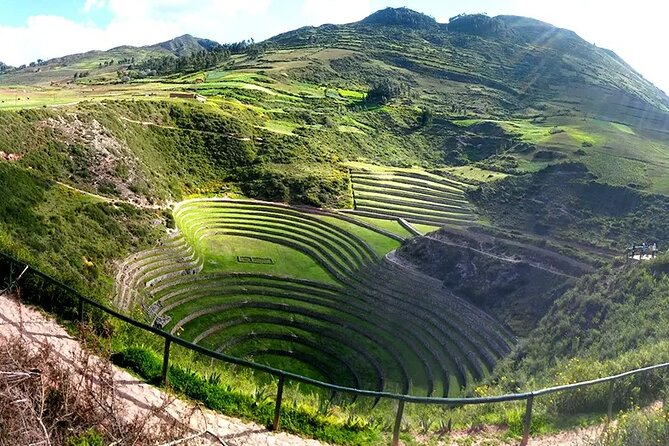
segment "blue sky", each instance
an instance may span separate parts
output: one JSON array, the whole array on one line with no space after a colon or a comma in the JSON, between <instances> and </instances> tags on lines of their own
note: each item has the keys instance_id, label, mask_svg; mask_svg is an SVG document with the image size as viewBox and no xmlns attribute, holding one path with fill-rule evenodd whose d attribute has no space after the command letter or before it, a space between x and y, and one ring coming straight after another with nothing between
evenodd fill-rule
<instances>
[{"instance_id":1,"label":"blue sky","mask_svg":"<svg viewBox=\"0 0 669 446\"><path fill-rule=\"evenodd\" d=\"M224 42L253 38L257 41L301 26L352 22L386 6L406 6L433 16L443 23L456 14L484 12L490 15L507 14L523 15L540 19L561 27L572 29L588 41L615 51L643 75L669 93L669 67L665 45L669 37L669 28L666 24L669 7L656 0L639 0L632 2L597 0L365 0L18 0L0 0L0 61L14 65L95 49L106 49L123 44L144 45L159 42L187 33Z\"/></svg>"}]
</instances>

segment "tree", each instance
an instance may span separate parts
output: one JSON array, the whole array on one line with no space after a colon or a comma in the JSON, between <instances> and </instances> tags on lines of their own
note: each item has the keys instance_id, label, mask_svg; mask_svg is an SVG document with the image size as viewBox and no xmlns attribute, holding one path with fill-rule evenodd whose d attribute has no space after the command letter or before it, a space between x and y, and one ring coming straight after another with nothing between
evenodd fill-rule
<instances>
[{"instance_id":1,"label":"tree","mask_svg":"<svg viewBox=\"0 0 669 446\"><path fill-rule=\"evenodd\" d=\"M387 103L393 99L406 95L409 91L409 87L405 84L391 79L384 79L368 91L365 101L372 104L383 104Z\"/></svg>"},{"instance_id":2,"label":"tree","mask_svg":"<svg viewBox=\"0 0 669 446\"><path fill-rule=\"evenodd\" d=\"M424 107L426 108L423 108L419 117L419 127L426 127L432 124L434 116L433 112L430 108Z\"/></svg>"}]
</instances>

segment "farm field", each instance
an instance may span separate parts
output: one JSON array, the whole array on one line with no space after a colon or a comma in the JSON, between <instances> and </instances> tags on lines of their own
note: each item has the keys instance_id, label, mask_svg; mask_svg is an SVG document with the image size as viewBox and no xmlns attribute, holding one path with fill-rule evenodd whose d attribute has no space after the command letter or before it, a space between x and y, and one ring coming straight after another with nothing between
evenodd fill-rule
<instances>
[{"instance_id":1,"label":"farm field","mask_svg":"<svg viewBox=\"0 0 669 446\"><path fill-rule=\"evenodd\" d=\"M372 226L371 220L356 223L354 218L321 211L313 213L283 205L246 200L196 199L178 203L173 211L179 231L154 249L133 255L127 260L117 278L117 305L130 311L140 307L150 321L184 338L219 351L346 386L427 395L458 395L466 388L489 374L497 360L508 352L515 339L491 317L442 289L438 282L407 269L384 256L399 246L401 236ZM446 310L434 314L433 305Z\"/></svg>"}]
</instances>

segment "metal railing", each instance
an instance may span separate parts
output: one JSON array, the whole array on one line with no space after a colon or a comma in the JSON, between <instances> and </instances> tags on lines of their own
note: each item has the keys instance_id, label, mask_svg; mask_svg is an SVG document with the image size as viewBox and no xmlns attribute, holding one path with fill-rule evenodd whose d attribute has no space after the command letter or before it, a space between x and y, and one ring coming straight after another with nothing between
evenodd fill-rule
<instances>
[{"instance_id":1,"label":"metal railing","mask_svg":"<svg viewBox=\"0 0 669 446\"><path fill-rule=\"evenodd\" d=\"M614 382L623 378L660 369L669 368L669 362L641 368L610 376L586 381L525 392L486 397L445 398L441 397L424 397L375 391L339 386L228 355L208 349L175 336L163 330L136 320L83 295L67 285L31 266L1 252L0 257L10 264L19 266L22 272L15 282L25 276L28 271L75 297L78 305L77 310L79 321L84 323L86 305L99 309L108 315L128 324L164 338L164 348L161 381L164 385L168 385L168 375L171 344L176 344L196 352L227 363L245 367L258 371L267 373L278 378L278 382L272 430L279 430L283 391L286 380L298 382L335 392L340 392L358 396L389 399L399 401L392 434L392 446L398 446L399 436L405 403L428 404L447 406L459 406L521 401L526 401L525 415L523 421L523 434L520 446L526 446L529 442L533 405L535 397L578 389L604 383L609 383L607 416L611 420L614 396Z\"/></svg>"}]
</instances>

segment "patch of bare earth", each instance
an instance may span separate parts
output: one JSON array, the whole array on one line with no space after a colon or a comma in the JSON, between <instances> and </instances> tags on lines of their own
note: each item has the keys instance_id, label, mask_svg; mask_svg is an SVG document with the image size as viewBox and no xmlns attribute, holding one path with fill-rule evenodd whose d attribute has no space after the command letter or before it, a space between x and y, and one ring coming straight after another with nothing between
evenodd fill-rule
<instances>
[{"instance_id":1,"label":"patch of bare earth","mask_svg":"<svg viewBox=\"0 0 669 446\"><path fill-rule=\"evenodd\" d=\"M11 162L20 160L22 156L21 154L12 153L8 153L3 151L0 151L0 160L8 161Z\"/></svg>"},{"instance_id":2,"label":"patch of bare earth","mask_svg":"<svg viewBox=\"0 0 669 446\"><path fill-rule=\"evenodd\" d=\"M150 206L149 200L144 196L133 192L130 187L140 176L139 162L128 146L117 139L101 124L96 120L83 120L76 114L70 114L47 119L41 122L42 126L57 130L61 140L67 144L87 148L86 163L90 172L90 184L97 189L113 186L122 200L142 206Z\"/></svg>"},{"instance_id":3,"label":"patch of bare earth","mask_svg":"<svg viewBox=\"0 0 669 446\"><path fill-rule=\"evenodd\" d=\"M322 443L287 434L270 432L256 424L243 422L205 409L195 404L183 401L139 380L127 372L111 365L108 361L87 353L78 340L72 337L53 320L7 296L0 296L0 354L4 354L0 364L0 393L9 389L17 392L16 407L0 407L0 417L4 413L22 414L20 419L13 418L17 436L24 432L29 440L22 437L7 443L0 436L0 444L60 444L56 435L63 435L62 426L72 422L76 409L83 408L90 421L113 438L119 437L117 445L170 444L241 446L317 446ZM55 403L45 397L57 384L68 391L58 390L61 406L48 406ZM19 385L24 386L26 391L37 396L29 401L20 396ZM46 406L62 408L55 414L41 409ZM21 362L22 358L34 358L36 364ZM40 362L49 366L36 367ZM62 380L69 382L64 388ZM86 397L82 402L77 396Z\"/></svg>"}]
</instances>

